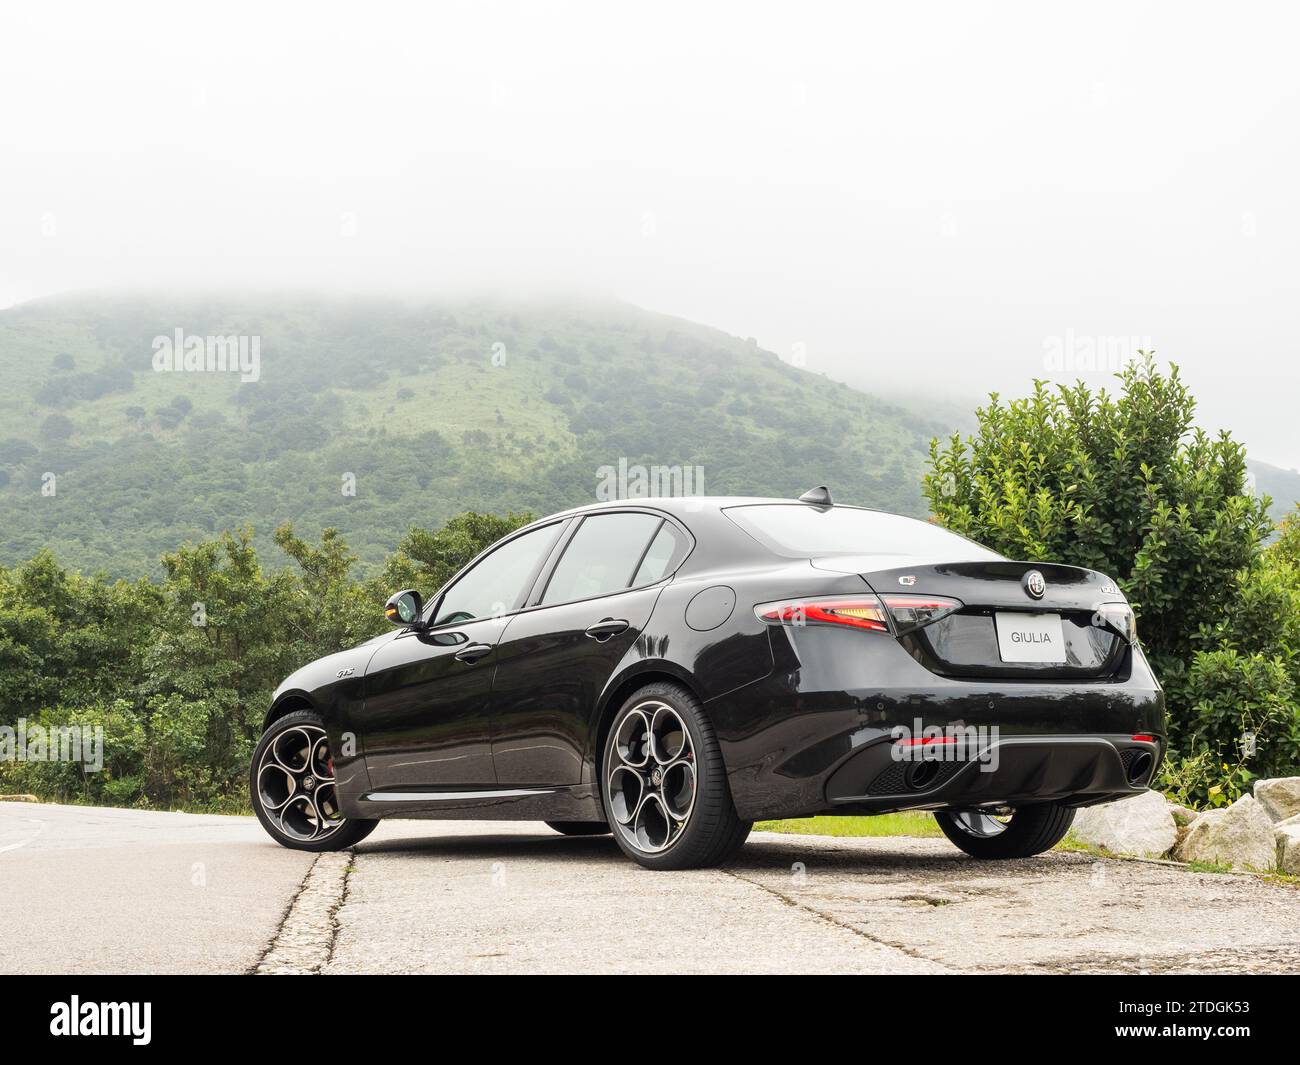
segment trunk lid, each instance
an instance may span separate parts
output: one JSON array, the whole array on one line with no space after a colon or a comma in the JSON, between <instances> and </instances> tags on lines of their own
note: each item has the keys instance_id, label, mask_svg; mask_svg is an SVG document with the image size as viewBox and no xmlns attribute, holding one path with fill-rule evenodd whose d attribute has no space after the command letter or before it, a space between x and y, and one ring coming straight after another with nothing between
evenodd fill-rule
<instances>
[{"instance_id":1,"label":"trunk lid","mask_svg":"<svg viewBox=\"0 0 1300 1065\"><path fill-rule=\"evenodd\" d=\"M889 608L891 598L902 596L931 596L960 601L960 607L936 620L897 635L902 645L921 663L938 674L958 677L1046 679L1113 678L1123 674L1129 659L1128 635L1109 612L1098 610L1105 604L1124 603L1124 597L1110 578L1091 570L1058 564L1005 561L946 562L885 556L835 556L811 560L816 568L858 573ZM1041 597L1032 593L1039 589L1031 574L1042 576Z\"/></svg>"}]
</instances>

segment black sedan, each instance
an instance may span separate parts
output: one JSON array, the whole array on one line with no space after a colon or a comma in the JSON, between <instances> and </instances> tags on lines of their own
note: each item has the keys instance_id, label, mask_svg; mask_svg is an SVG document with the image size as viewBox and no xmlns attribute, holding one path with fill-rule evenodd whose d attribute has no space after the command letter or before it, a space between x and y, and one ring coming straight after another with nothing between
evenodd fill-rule
<instances>
[{"instance_id":1,"label":"black sedan","mask_svg":"<svg viewBox=\"0 0 1300 1065\"><path fill-rule=\"evenodd\" d=\"M833 502L824 488L797 500L695 497L596 504L548 517L511 534L477 557L427 603L409 589L392 596L385 611L397 630L297 670L276 691L251 768L252 803L267 832L287 847L318 851L352 846L385 817L541 820L565 835L611 833L626 854L649 869L689 868L721 863L738 850L757 819L931 809L953 843L980 859L1038 854L1063 838L1076 808L1142 791L1160 762L1165 734L1163 696L1137 642L1133 613L1111 578L1067 565L1015 562L927 522Z\"/></svg>"}]
</instances>

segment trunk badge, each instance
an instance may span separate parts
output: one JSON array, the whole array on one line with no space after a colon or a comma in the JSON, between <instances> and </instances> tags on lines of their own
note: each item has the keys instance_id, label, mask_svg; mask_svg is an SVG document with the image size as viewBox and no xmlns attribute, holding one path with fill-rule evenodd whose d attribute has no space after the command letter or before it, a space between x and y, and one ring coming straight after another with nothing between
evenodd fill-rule
<instances>
[{"instance_id":1,"label":"trunk badge","mask_svg":"<svg viewBox=\"0 0 1300 1065\"><path fill-rule=\"evenodd\" d=\"M1036 570L1031 570L1023 577L1024 587L1028 595L1035 599L1041 599L1045 593L1046 589L1046 583L1042 574Z\"/></svg>"},{"instance_id":2,"label":"trunk badge","mask_svg":"<svg viewBox=\"0 0 1300 1065\"><path fill-rule=\"evenodd\" d=\"M906 575L898 577L898 583L903 586L915 586L917 578L913 575Z\"/></svg>"}]
</instances>

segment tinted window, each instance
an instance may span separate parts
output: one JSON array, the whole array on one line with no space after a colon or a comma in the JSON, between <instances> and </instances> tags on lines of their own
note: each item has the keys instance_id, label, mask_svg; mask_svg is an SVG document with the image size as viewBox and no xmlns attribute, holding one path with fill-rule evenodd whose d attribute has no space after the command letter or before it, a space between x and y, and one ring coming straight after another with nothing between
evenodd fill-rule
<instances>
[{"instance_id":1,"label":"tinted window","mask_svg":"<svg viewBox=\"0 0 1300 1065\"><path fill-rule=\"evenodd\" d=\"M800 504L773 504L726 508L725 513L742 528L777 553L797 557L810 557L835 554L891 554L942 558L948 561L976 561L1001 559L1000 555L938 526L922 521L882 512L843 507L820 509Z\"/></svg>"},{"instance_id":2,"label":"tinted window","mask_svg":"<svg viewBox=\"0 0 1300 1065\"><path fill-rule=\"evenodd\" d=\"M542 601L546 604L568 602L609 593L628 587L648 542L661 521L657 516L641 513L617 513L591 516L585 519L568 545L552 576Z\"/></svg>"},{"instance_id":3,"label":"tinted window","mask_svg":"<svg viewBox=\"0 0 1300 1065\"><path fill-rule=\"evenodd\" d=\"M673 526L665 521L654 539L632 582L634 587L655 582L664 576L681 540L681 536Z\"/></svg>"},{"instance_id":4,"label":"tinted window","mask_svg":"<svg viewBox=\"0 0 1300 1065\"><path fill-rule=\"evenodd\" d=\"M493 551L453 585L439 606L435 624L452 623L502 614L516 609L527 590L526 583L558 538L561 523L556 523L518 537Z\"/></svg>"}]
</instances>

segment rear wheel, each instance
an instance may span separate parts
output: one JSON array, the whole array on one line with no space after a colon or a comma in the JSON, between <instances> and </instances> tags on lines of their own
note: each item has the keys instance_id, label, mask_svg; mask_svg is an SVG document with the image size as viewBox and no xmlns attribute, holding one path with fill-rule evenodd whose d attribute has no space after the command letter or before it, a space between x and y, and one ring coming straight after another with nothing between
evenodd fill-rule
<instances>
[{"instance_id":1,"label":"rear wheel","mask_svg":"<svg viewBox=\"0 0 1300 1065\"><path fill-rule=\"evenodd\" d=\"M979 859L1009 859L1030 857L1048 850L1063 838L1073 821L1076 810L1054 803L1021 806L1009 815L999 815L984 811L938 811L934 816L939 826L948 839L968 854Z\"/></svg>"},{"instance_id":2,"label":"rear wheel","mask_svg":"<svg viewBox=\"0 0 1300 1065\"><path fill-rule=\"evenodd\" d=\"M720 864L736 853L747 838L753 822L740 820L734 808L717 739L699 702L685 687L659 681L636 692L618 711L607 737L601 763L603 799L615 839L625 853L647 869L662 870L708 867Z\"/></svg>"},{"instance_id":3,"label":"rear wheel","mask_svg":"<svg viewBox=\"0 0 1300 1065\"><path fill-rule=\"evenodd\" d=\"M250 774L250 789L253 808L264 828L278 842L289 848L316 852L345 849L371 834L378 821L344 818L339 811L332 754L322 719L314 711L302 710L285 715L271 724L255 748Z\"/></svg>"},{"instance_id":4,"label":"rear wheel","mask_svg":"<svg viewBox=\"0 0 1300 1065\"><path fill-rule=\"evenodd\" d=\"M612 831L606 822L586 822L546 821L547 826L559 833L568 836L590 836L608 834Z\"/></svg>"}]
</instances>

